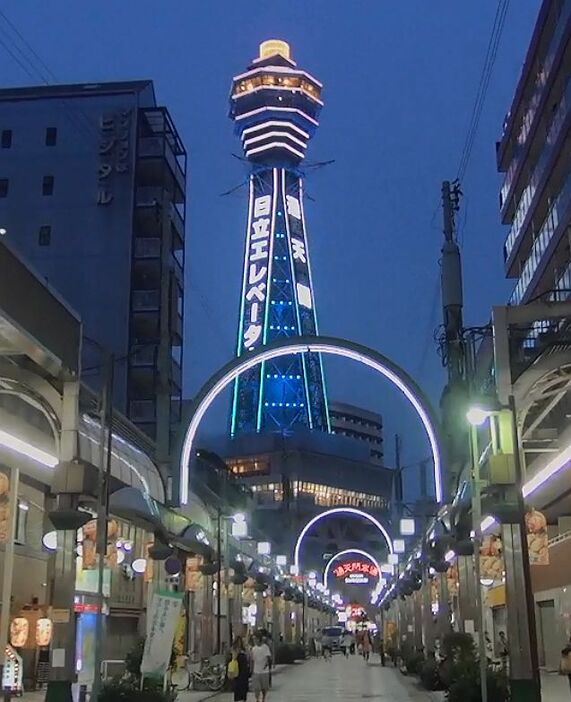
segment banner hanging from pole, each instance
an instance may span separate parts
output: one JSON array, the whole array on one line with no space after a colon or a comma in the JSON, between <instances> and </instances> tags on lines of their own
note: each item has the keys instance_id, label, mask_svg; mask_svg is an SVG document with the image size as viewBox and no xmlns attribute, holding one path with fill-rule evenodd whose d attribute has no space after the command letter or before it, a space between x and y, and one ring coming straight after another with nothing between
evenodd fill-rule
<instances>
[{"instance_id":1,"label":"banner hanging from pole","mask_svg":"<svg viewBox=\"0 0 571 702\"><path fill-rule=\"evenodd\" d=\"M169 592L156 592L153 596L148 617L148 626L141 667L141 673L146 677L164 677L170 662L174 639L182 605L183 593Z\"/></svg>"}]
</instances>

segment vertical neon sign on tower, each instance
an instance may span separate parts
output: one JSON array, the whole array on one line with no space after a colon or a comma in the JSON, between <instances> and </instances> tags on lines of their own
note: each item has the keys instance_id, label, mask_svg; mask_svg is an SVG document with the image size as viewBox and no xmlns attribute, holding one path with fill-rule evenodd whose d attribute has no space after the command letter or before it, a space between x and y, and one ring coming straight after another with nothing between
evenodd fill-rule
<instances>
[{"instance_id":1,"label":"vertical neon sign on tower","mask_svg":"<svg viewBox=\"0 0 571 702\"><path fill-rule=\"evenodd\" d=\"M289 46L284 41L270 40L260 45L260 54L246 72L233 78L230 112L250 166L248 218L238 334L237 355L245 354L277 338L318 334L313 288L303 205L303 174L300 168L309 141L319 124L317 119L323 103L320 98L322 85L308 73L299 69L291 58ZM328 432L330 427L322 360L318 353L309 352L265 362L237 377L234 386L230 434L284 430L299 424Z\"/></svg>"}]
</instances>

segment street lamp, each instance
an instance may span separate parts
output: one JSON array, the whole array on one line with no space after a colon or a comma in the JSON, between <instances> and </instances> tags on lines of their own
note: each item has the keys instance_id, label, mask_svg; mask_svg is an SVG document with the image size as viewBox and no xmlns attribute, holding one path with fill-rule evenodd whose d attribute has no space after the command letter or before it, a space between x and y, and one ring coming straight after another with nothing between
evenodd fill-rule
<instances>
[{"instance_id":1,"label":"street lamp","mask_svg":"<svg viewBox=\"0 0 571 702\"><path fill-rule=\"evenodd\" d=\"M510 642L510 683L513 698L518 700L520 694L526 695L529 700L537 701L541 698L535 620L535 606L531 583L523 487L523 472L520 455L520 444L514 396L510 394L507 404L499 404L496 399L490 408L487 403L480 409L479 417L485 413L490 420L490 429L492 452L490 467L491 483L502 483L505 491L508 485L512 485L511 507L507 510L512 514L506 519L500 519L504 552L512 555L511 559L506 559L506 580L508 627ZM482 523L479 472L479 458L477 444L477 426L472 426L471 434L472 461L474 468L474 479L478 499L474 516L474 528L480 539L482 530L494 524L494 517L487 517ZM478 412L469 411L469 416L478 420ZM509 493L504 493L504 501L510 502ZM480 575L477 569L476 574L478 583Z\"/></svg>"},{"instance_id":2,"label":"street lamp","mask_svg":"<svg viewBox=\"0 0 571 702\"><path fill-rule=\"evenodd\" d=\"M466 417L470 425L474 427L482 426L486 420L490 417L491 412L488 410L478 405L470 407L466 413Z\"/></svg>"},{"instance_id":3,"label":"street lamp","mask_svg":"<svg viewBox=\"0 0 571 702\"><path fill-rule=\"evenodd\" d=\"M478 634L479 663L480 673L481 697L482 702L487 702L488 698L487 691L487 659L484 624L482 593L480 579L480 551L482 536L481 528L482 516L480 469L480 458L478 448L478 426L482 425L490 415L489 411L479 406L474 406L468 410L466 415L470 426L470 443L472 472L472 517L473 523L474 565Z\"/></svg>"}]
</instances>

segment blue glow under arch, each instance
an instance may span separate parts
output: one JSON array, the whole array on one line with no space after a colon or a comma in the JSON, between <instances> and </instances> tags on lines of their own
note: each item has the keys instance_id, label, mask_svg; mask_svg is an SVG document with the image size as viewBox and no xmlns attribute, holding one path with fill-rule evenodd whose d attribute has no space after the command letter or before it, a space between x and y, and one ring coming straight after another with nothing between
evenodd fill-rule
<instances>
[{"instance_id":1,"label":"blue glow under arch","mask_svg":"<svg viewBox=\"0 0 571 702\"><path fill-rule=\"evenodd\" d=\"M355 554L363 556L372 562L378 569L378 577L379 583L382 577L380 565L376 558L371 554L364 550L356 548L349 548L338 552L330 558L326 565L323 576L323 583L324 587L327 587L327 581L330 569L333 563L342 556L350 554Z\"/></svg>"},{"instance_id":2,"label":"blue glow under arch","mask_svg":"<svg viewBox=\"0 0 571 702\"><path fill-rule=\"evenodd\" d=\"M187 504L189 495L189 474L194 441L202 418L216 397L241 374L265 361L284 356L307 352L323 354L332 354L356 361L372 369L393 383L401 392L415 410L425 430L430 446L433 460L435 495L437 503L441 503L443 499L442 470L438 423L429 401L415 381L401 368L379 352L356 343L340 338L318 336L285 338L233 359L210 378L196 395L191 405L180 451L179 477L178 494L181 505Z\"/></svg>"},{"instance_id":3,"label":"blue glow under arch","mask_svg":"<svg viewBox=\"0 0 571 702\"><path fill-rule=\"evenodd\" d=\"M372 515L360 509L349 507L337 507L318 514L308 521L301 531L297 539L294 551L294 565L299 573L301 573L299 556L303 540L310 529L316 524L323 519L333 516L345 515L362 517L368 520L383 536L387 544L390 553L393 554L393 546L392 541L385 527Z\"/></svg>"}]
</instances>

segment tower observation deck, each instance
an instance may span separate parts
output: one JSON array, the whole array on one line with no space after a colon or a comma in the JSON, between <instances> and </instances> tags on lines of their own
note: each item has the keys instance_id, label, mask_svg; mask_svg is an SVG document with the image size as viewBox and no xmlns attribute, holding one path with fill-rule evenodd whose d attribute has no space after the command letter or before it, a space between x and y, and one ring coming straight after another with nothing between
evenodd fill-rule
<instances>
[{"instance_id":1,"label":"tower observation deck","mask_svg":"<svg viewBox=\"0 0 571 702\"><path fill-rule=\"evenodd\" d=\"M299 69L291 58L289 45L279 39L261 43L259 57L254 60L246 72L234 77L230 100L230 116L241 139L244 154L250 165L248 214L238 336L237 354L242 355L264 344L281 337L318 334L316 314L303 204L303 174L300 168L310 139L319 125L322 84L308 73ZM322 361L319 354L307 353L269 361L246 372L236 379L233 391L231 418L231 435L256 432L282 432L300 424L322 431L330 431L330 425Z\"/></svg>"}]
</instances>

